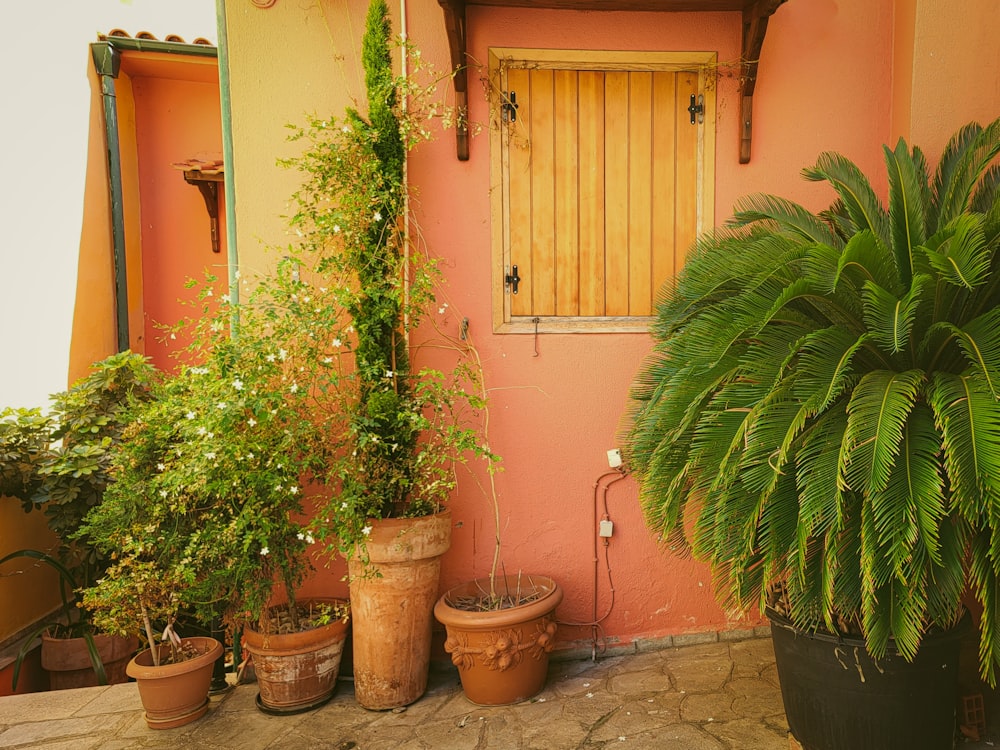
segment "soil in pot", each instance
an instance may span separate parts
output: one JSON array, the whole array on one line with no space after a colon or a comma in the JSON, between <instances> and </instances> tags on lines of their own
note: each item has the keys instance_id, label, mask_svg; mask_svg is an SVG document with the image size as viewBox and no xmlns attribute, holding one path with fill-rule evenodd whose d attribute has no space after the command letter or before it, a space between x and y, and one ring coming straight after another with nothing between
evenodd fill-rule
<instances>
[{"instance_id":1,"label":"soil in pot","mask_svg":"<svg viewBox=\"0 0 1000 750\"><path fill-rule=\"evenodd\" d=\"M954 740L960 642L965 624L946 632L927 635L912 663L893 651L877 661L867 653L863 639L799 631L787 619L769 609L778 675L789 728L804 750L952 750Z\"/></svg>"},{"instance_id":2,"label":"soil in pot","mask_svg":"<svg viewBox=\"0 0 1000 750\"><path fill-rule=\"evenodd\" d=\"M344 600L314 599L300 604L300 625L306 625L306 629L294 630L285 609L274 611L269 635L248 628L244 632L244 645L252 655L259 692L257 706L267 714L290 714L311 710L328 702L334 694L349 624L342 617Z\"/></svg>"},{"instance_id":3,"label":"soil in pot","mask_svg":"<svg viewBox=\"0 0 1000 750\"><path fill-rule=\"evenodd\" d=\"M527 700L543 689L547 676L549 657L555 643L556 624L553 614L563 596L562 588L549 577L520 575L497 578L496 590L513 595L516 605L498 609L480 610L469 604L491 590L488 579L482 579L457 586L440 598L434 609L435 617L445 625L447 633L445 649L458 669L464 693L471 702L485 706L506 705Z\"/></svg>"},{"instance_id":4,"label":"soil in pot","mask_svg":"<svg viewBox=\"0 0 1000 750\"><path fill-rule=\"evenodd\" d=\"M148 727L155 729L167 729L191 723L205 714L208 708L208 694L215 662L223 653L223 646L216 639L204 637L190 637L183 640L185 649L194 656L178 663L164 664L169 652L168 644L160 644L161 666L153 666L152 652L148 649L135 656L127 666L127 674L136 679Z\"/></svg>"}]
</instances>

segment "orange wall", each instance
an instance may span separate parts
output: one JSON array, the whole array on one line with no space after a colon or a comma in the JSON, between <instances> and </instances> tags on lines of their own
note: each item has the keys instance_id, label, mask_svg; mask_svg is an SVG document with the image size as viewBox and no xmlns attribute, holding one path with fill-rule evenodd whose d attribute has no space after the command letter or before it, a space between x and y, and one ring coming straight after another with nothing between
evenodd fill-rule
<instances>
[{"instance_id":1,"label":"orange wall","mask_svg":"<svg viewBox=\"0 0 1000 750\"><path fill-rule=\"evenodd\" d=\"M222 150L218 82L196 82L154 77L136 77L131 82L135 101L136 139L141 220L142 274L142 350L163 370L174 366L169 354L178 348L162 341L164 334L156 324L171 323L192 312L177 301L192 298L192 292L184 288L188 278L202 278L206 269L226 280L225 236L220 237L220 253L212 253L208 211L199 189L184 180L182 171L171 165L192 158L220 158ZM220 200L220 213L225 211Z\"/></svg>"},{"instance_id":2,"label":"orange wall","mask_svg":"<svg viewBox=\"0 0 1000 750\"><path fill-rule=\"evenodd\" d=\"M593 617L594 484L607 469L606 450L614 447L631 380L651 345L647 334L542 335L537 342L529 335L492 335L490 301L490 203L489 142L485 132L472 139L470 161L456 160L454 134L448 131L410 155L410 177L415 189L414 218L431 253L442 257L450 308L439 322L454 334L462 317L467 317L484 362L491 395L491 439L506 468L497 478L502 510L504 563L508 574L520 570L554 575L567 591L558 615L562 620L585 621ZM855 161L883 188L881 146L899 126L894 117L894 38L907 23L897 21L892 0L790 0L771 18L756 87L752 162L738 165L736 81L728 76L718 80L715 224L724 222L738 196L763 190L791 197L816 210L827 205L832 195L821 186L803 181L799 172L825 150L837 150ZM288 242L282 214L296 183L295 176L274 167L275 158L290 154L284 123L303 123L305 112L339 116L346 102L364 96L356 61L367 2L333 3L326 0L318 6L280 3L265 11L244 3L229 4L227 19L232 82L240 266L265 267L265 246ZM615 525L608 552L615 583L614 608L602 627L611 640L743 627L716 607L706 567L670 556L658 548L643 524L632 479L616 484L608 494L609 514ZM484 63L490 46L656 50L715 50L721 63L739 58L740 14L726 12L677 14L551 11L472 6L468 9L470 57ZM490 509L477 484L465 475L452 507L456 523L452 548L444 560L442 587L486 573L492 552ZM441 10L436 0L408 1L409 37L441 71L449 61ZM470 119L487 124L487 105L476 68L470 71ZM914 132L934 131L934 121L922 118L923 85L914 85ZM598 611L602 614L610 603L602 552ZM950 27L954 45L962 43L964 27L983 24L964 16ZM587 641L588 627L567 627L560 638ZM957 104L957 119L970 116Z\"/></svg>"}]
</instances>

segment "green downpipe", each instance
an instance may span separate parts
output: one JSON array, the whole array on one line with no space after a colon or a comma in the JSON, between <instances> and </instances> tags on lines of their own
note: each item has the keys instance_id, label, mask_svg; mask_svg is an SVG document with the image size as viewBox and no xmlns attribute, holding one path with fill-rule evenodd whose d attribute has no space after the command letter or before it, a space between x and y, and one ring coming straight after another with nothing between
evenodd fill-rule
<instances>
[{"instance_id":1,"label":"green downpipe","mask_svg":"<svg viewBox=\"0 0 1000 750\"><path fill-rule=\"evenodd\" d=\"M239 302L239 258L237 248L237 230L234 157L233 148L229 58L225 0L216 0L219 75L221 108L223 151L223 158L226 177L224 184L228 270L229 298L234 310ZM237 330L238 320L234 320L233 332Z\"/></svg>"},{"instance_id":2,"label":"green downpipe","mask_svg":"<svg viewBox=\"0 0 1000 750\"><path fill-rule=\"evenodd\" d=\"M235 336L239 325L237 306L239 301L238 251L237 253L235 197L235 172L234 168L230 87L229 54L226 20L225 0L216 0L216 10L218 45L218 56L223 149L223 160L226 178L223 184L225 200L226 230L228 269L229 298L234 310L230 332ZM232 634L232 664L235 671L242 664L241 646L241 630L235 630Z\"/></svg>"},{"instance_id":3,"label":"green downpipe","mask_svg":"<svg viewBox=\"0 0 1000 750\"><path fill-rule=\"evenodd\" d=\"M120 53L110 42L98 42L91 44L92 57L101 81L105 128L111 209L114 269L117 345L118 352L127 350L130 346L124 217L123 208L123 195L115 83L120 69Z\"/></svg>"}]
</instances>

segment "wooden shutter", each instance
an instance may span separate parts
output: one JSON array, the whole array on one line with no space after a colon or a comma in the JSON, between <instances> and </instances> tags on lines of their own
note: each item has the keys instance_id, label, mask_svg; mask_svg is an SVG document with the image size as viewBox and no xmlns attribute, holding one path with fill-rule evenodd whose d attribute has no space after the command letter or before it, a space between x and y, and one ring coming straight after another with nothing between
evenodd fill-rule
<instances>
[{"instance_id":1,"label":"wooden shutter","mask_svg":"<svg viewBox=\"0 0 1000 750\"><path fill-rule=\"evenodd\" d=\"M505 322L532 321L619 324L651 316L657 289L677 272L700 227L699 126L690 124L689 103L699 86L698 72L667 70L542 66L527 62L501 61L498 78L505 98L512 91L518 107L506 115L498 110L502 204L503 237L504 273L516 264L520 280L517 295L507 290Z\"/></svg>"}]
</instances>

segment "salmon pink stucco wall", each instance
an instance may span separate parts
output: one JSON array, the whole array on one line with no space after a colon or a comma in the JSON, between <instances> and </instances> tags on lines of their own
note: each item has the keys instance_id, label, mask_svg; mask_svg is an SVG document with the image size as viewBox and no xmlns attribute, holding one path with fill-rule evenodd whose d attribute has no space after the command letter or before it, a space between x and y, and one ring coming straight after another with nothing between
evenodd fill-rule
<instances>
[{"instance_id":1,"label":"salmon pink stucco wall","mask_svg":"<svg viewBox=\"0 0 1000 750\"><path fill-rule=\"evenodd\" d=\"M710 573L702 564L670 555L656 544L643 523L632 478L616 482L607 493L607 511L615 530L606 550L598 545L595 567L595 486L608 470L606 451L616 445L630 383L652 345L648 334L496 334L492 333L490 191L497 179L490 174L489 139L485 130L472 139L470 160L456 160L454 132L442 132L411 154L412 214L422 244L442 261L448 305L435 322L453 335L464 317L482 359L490 395L490 439L505 468L496 478L500 507L505 571L553 575L567 592L557 615L565 622L588 623L597 615L608 642L745 627L756 623L722 611L715 602ZM875 178L876 190L884 188L881 147L900 123L893 119L895 51L899 32L893 0L788 0L771 18L762 54L754 105L752 162L738 164L738 97L735 77L722 75L718 81L715 169L715 215L706 224L722 224L741 195L763 191L788 196L815 210L828 205L832 195L821 186L801 180L800 171L826 149L842 152ZM241 266L261 267L267 264L267 249L290 241L282 216L298 178L273 166L276 158L293 152L284 137L286 122L303 123L307 112L336 117L346 104L365 99L357 64L367 2L323 0L318 6L279 2L265 11L244 3L227 5L236 176L237 238ZM678 13L590 12L468 6L470 120L484 124L490 121L478 65L486 62L490 46L618 50L715 51L721 64L740 58L741 15L734 12ZM443 560L442 588L488 572L493 549L491 507L482 489L486 477L463 472L451 506L455 522L452 547ZM449 52L438 0L407 0L403 3L409 38L439 71L449 68ZM560 630L562 642L588 642L590 625L569 625ZM336 565L333 573L319 576L313 586L342 587ZM395 30L400 28L400 5L393 5ZM606 560L612 569L613 595L606 571Z\"/></svg>"}]
</instances>

